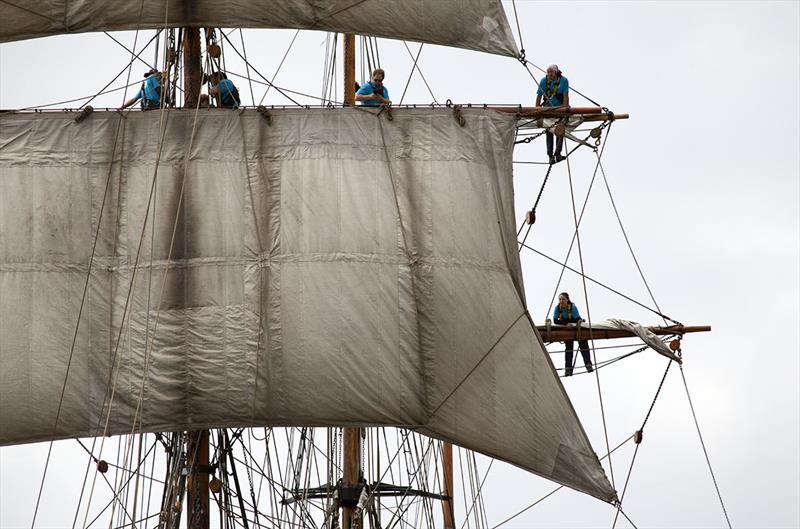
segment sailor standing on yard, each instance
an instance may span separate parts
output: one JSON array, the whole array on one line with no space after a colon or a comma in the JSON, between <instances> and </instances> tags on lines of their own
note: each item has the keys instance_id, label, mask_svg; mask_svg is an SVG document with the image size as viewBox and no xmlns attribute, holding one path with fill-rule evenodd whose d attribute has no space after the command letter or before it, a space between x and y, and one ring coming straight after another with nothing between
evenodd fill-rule
<instances>
[{"instance_id":1,"label":"sailor standing on yard","mask_svg":"<svg viewBox=\"0 0 800 529\"><path fill-rule=\"evenodd\" d=\"M562 73L556 64L552 64L547 67L547 72L546 77L542 78L539 84L536 101L536 106L550 106L552 107L563 106L569 107L569 86L568 79L562 75ZM546 131L547 152L550 164L558 163L566 158L561 153L563 146L563 137L558 137L556 143L556 148L554 153L553 146L553 132Z\"/></svg>"},{"instance_id":2,"label":"sailor standing on yard","mask_svg":"<svg viewBox=\"0 0 800 529\"><path fill-rule=\"evenodd\" d=\"M564 325L572 323L582 322L577 306L571 302L568 293L562 292L558 296L559 302L553 313L553 320L555 324ZM573 354L574 340L565 340L565 376L572 376L573 372ZM592 372L593 370L588 341L585 339L579 339L579 347L587 372Z\"/></svg>"},{"instance_id":3,"label":"sailor standing on yard","mask_svg":"<svg viewBox=\"0 0 800 529\"><path fill-rule=\"evenodd\" d=\"M122 108L128 108L140 100L142 110L148 110L160 108L162 89L160 79L161 76L159 71L155 69L151 69L144 75L145 79L142 83L140 90L135 96L124 103Z\"/></svg>"},{"instance_id":4,"label":"sailor standing on yard","mask_svg":"<svg viewBox=\"0 0 800 529\"><path fill-rule=\"evenodd\" d=\"M374 106L391 105L391 101L389 97L388 89L382 84L385 77L385 73L383 69L378 68L373 71L372 76L372 80L366 83L357 90L355 98L361 105L368 106Z\"/></svg>"}]
</instances>

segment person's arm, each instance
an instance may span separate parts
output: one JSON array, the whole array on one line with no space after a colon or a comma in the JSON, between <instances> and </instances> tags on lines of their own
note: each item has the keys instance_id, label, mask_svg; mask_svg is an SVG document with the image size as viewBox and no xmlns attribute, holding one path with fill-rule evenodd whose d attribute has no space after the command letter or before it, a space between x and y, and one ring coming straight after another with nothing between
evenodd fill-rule
<instances>
[{"instance_id":1,"label":"person's arm","mask_svg":"<svg viewBox=\"0 0 800 529\"><path fill-rule=\"evenodd\" d=\"M537 94L535 106L537 107L541 106L541 102L542 96Z\"/></svg>"},{"instance_id":2,"label":"person's arm","mask_svg":"<svg viewBox=\"0 0 800 529\"><path fill-rule=\"evenodd\" d=\"M121 107L122 109L127 108L131 106L136 103L139 99L138 97L135 97L125 101Z\"/></svg>"},{"instance_id":3,"label":"person's arm","mask_svg":"<svg viewBox=\"0 0 800 529\"><path fill-rule=\"evenodd\" d=\"M553 321L557 323L559 320L560 313L559 312L559 305L557 305L554 307L553 316Z\"/></svg>"},{"instance_id":4,"label":"person's arm","mask_svg":"<svg viewBox=\"0 0 800 529\"><path fill-rule=\"evenodd\" d=\"M357 91L355 97L356 101L365 101L374 99L370 83L366 83L360 87Z\"/></svg>"},{"instance_id":5,"label":"person's arm","mask_svg":"<svg viewBox=\"0 0 800 529\"><path fill-rule=\"evenodd\" d=\"M563 77L563 100L562 104L568 108L569 108L570 105L569 100L569 83L567 79Z\"/></svg>"},{"instance_id":6,"label":"person's arm","mask_svg":"<svg viewBox=\"0 0 800 529\"><path fill-rule=\"evenodd\" d=\"M537 94L535 106L539 107L540 106L542 105L542 97L544 94L544 79L542 79L539 84L537 90Z\"/></svg>"},{"instance_id":7,"label":"person's arm","mask_svg":"<svg viewBox=\"0 0 800 529\"><path fill-rule=\"evenodd\" d=\"M383 90L386 96L380 95L379 95L381 103L384 105L391 105L392 103L390 99L389 98L389 93L388 89L384 85Z\"/></svg>"},{"instance_id":8,"label":"person's arm","mask_svg":"<svg viewBox=\"0 0 800 529\"><path fill-rule=\"evenodd\" d=\"M577 321L582 319L578 309L577 305L573 304L572 307L572 314L573 320Z\"/></svg>"},{"instance_id":9,"label":"person's arm","mask_svg":"<svg viewBox=\"0 0 800 529\"><path fill-rule=\"evenodd\" d=\"M141 89L134 97L124 102L121 108L127 108L131 106L141 99L141 98L143 94Z\"/></svg>"}]
</instances>

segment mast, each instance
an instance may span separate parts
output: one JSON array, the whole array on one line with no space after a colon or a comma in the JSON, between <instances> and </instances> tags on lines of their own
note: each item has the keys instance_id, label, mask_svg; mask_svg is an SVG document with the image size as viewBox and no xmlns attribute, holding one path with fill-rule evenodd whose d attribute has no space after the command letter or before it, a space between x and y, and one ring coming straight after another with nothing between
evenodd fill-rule
<instances>
[{"instance_id":1,"label":"mast","mask_svg":"<svg viewBox=\"0 0 800 529\"><path fill-rule=\"evenodd\" d=\"M442 500L443 519L444 523L443 525L444 529L455 529L454 505L453 500L453 462L452 443L444 442L442 446L443 480L443 494L446 498Z\"/></svg>"},{"instance_id":2,"label":"mast","mask_svg":"<svg viewBox=\"0 0 800 529\"><path fill-rule=\"evenodd\" d=\"M200 28L183 28L183 54L184 94L184 108L194 108L197 106L202 84L202 73L200 37Z\"/></svg>"},{"instance_id":3,"label":"mast","mask_svg":"<svg viewBox=\"0 0 800 529\"><path fill-rule=\"evenodd\" d=\"M209 430L196 430L188 432L187 439L187 462L189 474L187 481L187 529L208 529L210 525L209 498ZM200 28L183 27L183 64L184 108L195 108L198 104L202 83L202 68L201 57Z\"/></svg>"},{"instance_id":4,"label":"mast","mask_svg":"<svg viewBox=\"0 0 800 529\"><path fill-rule=\"evenodd\" d=\"M340 494L342 509L342 529L349 529L362 526L361 519L354 519L359 491L358 490L361 479L361 428L343 428L343 474ZM343 43L344 50L343 57L344 84L343 89L343 101L345 106L353 106L355 102L355 34L348 33L344 34Z\"/></svg>"},{"instance_id":5,"label":"mast","mask_svg":"<svg viewBox=\"0 0 800 529\"><path fill-rule=\"evenodd\" d=\"M209 430L198 430L187 433L187 463L188 467L187 486L187 529L209 529L210 523L209 500Z\"/></svg>"}]
</instances>

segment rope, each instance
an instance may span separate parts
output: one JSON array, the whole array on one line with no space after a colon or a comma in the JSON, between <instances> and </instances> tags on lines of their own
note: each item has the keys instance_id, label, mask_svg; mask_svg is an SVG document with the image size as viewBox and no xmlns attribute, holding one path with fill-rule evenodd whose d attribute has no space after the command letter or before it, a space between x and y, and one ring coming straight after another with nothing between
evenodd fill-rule
<instances>
[{"instance_id":1,"label":"rope","mask_svg":"<svg viewBox=\"0 0 800 529\"><path fill-rule=\"evenodd\" d=\"M626 231L624 227L607 179L599 155L598 156L598 164L617 220L627 245L640 276L642 279L650 297L659 312L661 311L659 306L645 277L631 244ZM666 324L666 318L664 318L665 322ZM609 132L611 130L609 126Z\"/></svg>"},{"instance_id":2,"label":"rope","mask_svg":"<svg viewBox=\"0 0 800 529\"><path fill-rule=\"evenodd\" d=\"M427 80L418 64L418 60L423 46L423 44L421 44L416 58L414 58L414 64L411 72L409 75L409 79L406 85L406 89L407 88L414 70L418 71L434 103L438 105L439 104ZM413 55L406 41L403 41L405 47L409 55L413 58ZM402 96L399 104L402 104ZM405 94L405 90L404 88L403 97Z\"/></svg>"},{"instance_id":3,"label":"rope","mask_svg":"<svg viewBox=\"0 0 800 529\"><path fill-rule=\"evenodd\" d=\"M511 330L516 324L521 319L528 313L524 311L514 320L495 342L454 388L428 416L429 418L434 416L438 411L452 396L482 363L495 349L496 347Z\"/></svg>"},{"instance_id":4,"label":"rope","mask_svg":"<svg viewBox=\"0 0 800 529\"><path fill-rule=\"evenodd\" d=\"M612 529L616 527L617 520L619 515L622 511L622 506L636 458L641 443L637 443L626 478L621 497L617 506L617 511L612 525ZM663 387L666 377L673 362L670 360L665 371L653 400L640 428L638 432L642 433L647 422L651 414L657 399Z\"/></svg>"},{"instance_id":5,"label":"rope","mask_svg":"<svg viewBox=\"0 0 800 529\"><path fill-rule=\"evenodd\" d=\"M566 159L573 216L575 227L575 238L577 242L578 253L582 277L582 282L584 297L586 301L588 323L590 327L589 332L589 338L591 342L592 352L592 362L596 365L596 354L593 349L594 347L594 341L592 335L591 324L592 324L588 292L584 275L584 267L581 242L579 235L579 225L575 203L573 184L569 156ZM595 369L596 382L606 445L610 455L610 449L607 426L605 415L604 405L599 377L599 371ZM609 464L612 486L616 489L612 460L609 454ZM587 202L589 194L587 192ZM577 355L573 358L577 360Z\"/></svg>"},{"instance_id":6,"label":"rope","mask_svg":"<svg viewBox=\"0 0 800 529\"><path fill-rule=\"evenodd\" d=\"M554 258L553 258L526 244L522 244L522 246L531 251L574 273L578 274L587 280L618 295L631 302L649 311L678 325L682 325L679 321L675 320L668 316L656 310L605 284L587 275L583 274L579 271Z\"/></svg>"},{"instance_id":7,"label":"rope","mask_svg":"<svg viewBox=\"0 0 800 529\"><path fill-rule=\"evenodd\" d=\"M250 64L247 58L245 43L242 28L239 28L240 39L242 44L244 60L245 60L246 71L249 83L249 87L251 92L251 99L254 107L256 106L254 97L255 96L252 84L252 80L250 74ZM277 69L280 70L281 65L283 64L283 59ZM293 39L292 43L295 41ZM273 79L274 82L274 76Z\"/></svg>"},{"instance_id":8,"label":"rope","mask_svg":"<svg viewBox=\"0 0 800 529\"><path fill-rule=\"evenodd\" d=\"M282 89L276 86L271 82L253 66L250 65L254 72L262 78L270 87L274 87L282 95L297 105L301 105L297 101L292 98ZM249 64L245 58L238 50L225 33L222 33L224 39L228 42L235 52L244 62Z\"/></svg>"},{"instance_id":9,"label":"rope","mask_svg":"<svg viewBox=\"0 0 800 529\"><path fill-rule=\"evenodd\" d=\"M557 295L567 262L571 254L574 245L576 241L577 233L579 227L582 221L596 177L599 168L599 164L596 165L592 175L581 210L580 216L578 218L574 232L560 273L557 281L547 310L545 316L549 315ZM606 135L601 148L600 156L602 156L606 144L608 140L608 135ZM569 159L569 152L566 159ZM571 179L570 181L570 186L572 186ZM580 273L583 275L583 269Z\"/></svg>"},{"instance_id":10,"label":"rope","mask_svg":"<svg viewBox=\"0 0 800 529\"><path fill-rule=\"evenodd\" d=\"M679 365L682 379L685 387L687 398L701 444L702 448L712 479L719 501L721 506L729 529L732 528L730 520L724 503L719 488L702 435L697 417L690 394L682 365Z\"/></svg>"},{"instance_id":11,"label":"rope","mask_svg":"<svg viewBox=\"0 0 800 529\"><path fill-rule=\"evenodd\" d=\"M300 30L297 30L293 37L282 58L264 94L259 102L259 105L262 104L274 82L284 63L298 35ZM249 79L249 69L248 71L248 78L251 83L251 91L252 89L252 79Z\"/></svg>"},{"instance_id":12,"label":"rope","mask_svg":"<svg viewBox=\"0 0 800 529\"><path fill-rule=\"evenodd\" d=\"M565 485L561 485L526 507L492 527L491 529L497 529L505 524L521 515L565 487ZM631 435L616 446L615 448L599 459L601 461L607 458L614 452L620 448L635 436Z\"/></svg>"},{"instance_id":13,"label":"rope","mask_svg":"<svg viewBox=\"0 0 800 529\"><path fill-rule=\"evenodd\" d=\"M418 49L416 56L412 56L413 62L412 67L410 72L400 99L399 104L402 105L404 99L411 80L416 69L417 63L423 47L425 43L421 43ZM403 41L407 49L410 54L410 50L407 44Z\"/></svg>"},{"instance_id":14,"label":"rope","mask_svg":"<svg viewBox=\"0 0 800 529\"><path fill-rule=\"evenodd\" d=\"M549 164L548 168L541 187L531 211L532 213L531 223L530 223L523 239L519 244L518 253L520 252L525 245L525 243L535 221L535 214L537 206L540 201L547 182L553 167L553 164ZM517 233L518 237L524 225L524 221Z\"/></svg>"}]
</instances>

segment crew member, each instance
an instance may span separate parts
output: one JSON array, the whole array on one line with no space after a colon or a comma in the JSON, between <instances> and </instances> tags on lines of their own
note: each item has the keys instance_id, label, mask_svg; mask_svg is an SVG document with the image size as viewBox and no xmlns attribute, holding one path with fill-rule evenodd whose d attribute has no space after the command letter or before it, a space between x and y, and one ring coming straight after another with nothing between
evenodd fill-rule
<instances>
[{"instance_id":1,"label":"crew member","mask_svg":"<svg viewBox=\"0 0 800 529\"><path fill-rule=\"evenodd\" d=\"M552 64L548 66L546 76L540 81L537 93L536 104L537 107L542 106L557 107L564 106L567 110L569 107L569 86L568 79L562 75L562 73L556 64ZM553 133L546 131L547 154L549 159L549 163L552 164L562 161L566 158L561 154L563 146L563 137L558 137L556 143L556 148L554 153L553 146Z\"/></svg>"},{"instance_id":2,"label":"crew member","mask_svg":"<svg viewBox=\"0 0 800 529\"><path fill-rule=\"evenodd\" d=\"M382 84L385 77L385 73L383 69L378 68L373 71L372 76L372 80L366 83L357 90L355 97L363 106L376 106L391 105L391 101L389 97L388 89Z\"/></svg>"},{"instance_id":3,"label":"crew member","mask_svg":"<svg viewBox=\"0 0 800 529\"><path fill-rule=\"evenodd\" d=\"M208 89L209 95L213 97L218 107L227 108L238 108L241 102L238 90L234 85L227 77L225 73L217 71L213 73L209 76L209 87Z\"/></svg>"},{"instance_id":4,"label":"crew member","mask_svg":"<svg viewBox=\"0 0 800 529\"><path fill-rule=\"evenodd\" d=\"M144 80L139 91L135 96L124 103L122 108L128 108L140 100L142 110L158 109L161 105L161 100L162 88L160 80L161 74L155 69L151 69L144 74Z\"/></svg>"},{"instance_id":5,"label":"crew member","mask_svg":"<svg viewBox=\"0 0 800 529\"><path fill-rule=\"evenodd\" d=\"M553 323L561 325L566 325L572 323L582 322L577 306L571 302L568 293L562 292L558 296L559 302L553 313ZM565 340L565 376L572 376L573 372L573 354L574 340ZM593 370L588 341L585 339L578 339L579 347L587 372L592 372Z\"/></svg>"}]
</instances>

